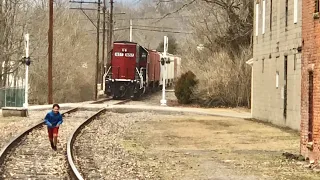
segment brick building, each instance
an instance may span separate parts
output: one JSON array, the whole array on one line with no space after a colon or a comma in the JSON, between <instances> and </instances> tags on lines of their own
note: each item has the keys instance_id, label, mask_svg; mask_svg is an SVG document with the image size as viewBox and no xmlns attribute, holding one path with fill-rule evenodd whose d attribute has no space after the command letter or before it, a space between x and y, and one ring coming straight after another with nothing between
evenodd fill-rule
<instances>
[{"instance_id":1,"label":"brick building","mask_svg":"<svg viewBox=\"0 0 320 180\"><path fill-rule=\"evenodd\" d=\"M320 156L319 150L320 151L319 141L320 133L320 91L319 87L320 77L319 71L320 61L319 57L320 53L320 32L319 5L319 0L303 0L302 9L303 14L302 18L303 22L302 27L302 39L303 45L302 47L303 51L302 55L303 59L302 63L301 96L301 154L306 157L308 156L311 161L317 161Z\"/></svg>"},{"instance_id":2,"label":"brick building","mask_svg":"<svg viewBox=\"0 0 320 180\"><path fill-rule=\"evenodd\" d=\"M302 25L302 0L255 0L255 12L253 42L253 59L247 62L252 66L252 100L251 109L252 117L258 119L270 122L277 125L290 127L299 131L301 119L300 113L301 101L301 49L302 39L301 35Z\"/></svg>"}]
</instances>

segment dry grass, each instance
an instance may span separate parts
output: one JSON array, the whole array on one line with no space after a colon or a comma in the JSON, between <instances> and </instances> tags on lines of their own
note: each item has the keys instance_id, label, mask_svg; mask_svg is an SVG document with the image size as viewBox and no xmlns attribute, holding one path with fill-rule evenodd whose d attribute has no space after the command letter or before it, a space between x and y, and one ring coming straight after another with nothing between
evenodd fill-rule
<instances>
[{"instance_id":1,"label":"dry grass","mask_svg":"<svg viewBox=\"0 0 320 180\"><path fill-rule=\"evenodd\" d=\"M212 178L231 179L290 179L309 180L318 179L318 174L304 168L302 163L290 160L286 160L282 155L283 151L297 154L299 149L299 136L294 132L283 130L260 123L240 119L230 118L194 116L165 116L155 117L146 122L136 123L131 131L124 140L125 147L133 154L140 158L144 163L154 164L162 179L208 179Z\"/></svg>"}]
</instances>

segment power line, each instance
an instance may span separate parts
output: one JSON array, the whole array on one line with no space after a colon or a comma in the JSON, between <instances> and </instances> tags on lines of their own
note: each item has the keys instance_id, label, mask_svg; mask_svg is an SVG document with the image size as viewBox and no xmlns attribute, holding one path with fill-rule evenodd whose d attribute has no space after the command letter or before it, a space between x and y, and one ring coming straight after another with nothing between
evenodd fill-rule
<instances>
[{"instance_id":1,"label":"power line","mask_svg":"<svg viewBox=\"0 0 320 180\"><path fill-rule=\"evenodd\" d=\"M191 32L187 32L179 31L175 31L161 30L153 29L139 28L132 28L134 29L147 31L162 32L176 33L185 34L194 34Z\"/></svg>"},{"instance_id":2,"label":"power line","mask_svg":"<svg viewBox=\"0 0 320 180\"><path fill-rule=\"evenodd\" d=\"M97 3L101 4L101 2L99 1L87 1L79 0L81 1L76 1L72 0L74 1L70 1L68 2L73 3L86 4L99 4Z\"/></svg>"},{"instance_id":3,"label":"power line","mask_svg":"<svg viewBox=\"0 0 320 180\"><path fill-rule=\"evenodd\" d=\"M165 30L155 29L139 28L135 27L137 28L132 28L134 29L147 31L160 32L165 32L174 33L189 34L194 34L191 32L175 31ZM127 27L123 27L125 28L116 28L112 31L114 32L119 31L129 30L131 28ZM94 30L88 30L91 31L96 31ZM99 32L99 33L103 33L101 32L103 31ZM97 33L92 33L95 34ZM100 30L102 30L101 28Z\"/></svg>"},{"instance_id":4,"label":"power line","mask_svg":"<svg viewBox=\"0 0 320 180\"><path fill-rule=\"evenodd\" d=\"M136 20L147 20L151 19L149 20L163 19L163 17L139 17L135 18L125 18L115 19L118 20L131 20L129 19ZM174 18L176 19L190 17L195 17L193 16L180 16L178 17L165 17L165 19L169 19Z\"/></svg>"},{"instance_id":5,"label":"power line","mask_svg":"<svg viewBox=\"0 0 320 180\"><path fill-rule=\"evenodd\" d=\"M161 17L149 17L143 18L145 17L130 18L130 17L128 18L116 18L113 20L131 20L129 19L134 20L154 20L161 19ZM164 19L174 18L179 19L187 17L195 17L193 16L183 16L179 17L167 17ZM117 13L114 13L115 16ZM82 20L86 20L84 19L79 19ZM74 9L76 9L75 7ZM122 12L121 14L123 14ZM95 20L94 18L93 20Z\"/></svg>"},{"instance_id":6,"label":"power line","mask_svg":"<svg viewBox=\"0 0 320 180\"><path fill-rule=\"evenodd\" d=\"M95 1L96 2L90 1L86 1L80 0L82 1L70 1L70 3L80 3L80 8L69 8L72 9L77 9L81 10L84 15L89 19L91 23L95 26L97 35L96 40L96 59L95 76L95 87L94 85L95 93L95 100L97 100L98 96L98 82L99 60L99 56L100 40L99 36L100 28L100 12L101 4L102 4L101 0ZM92 10L97 11L97 19L96 25L93 21L86 13L85 10ZM97 4L97 8L83 8L82 5L85 4L89 4L87 3L96 4Z\"/></svg>"},{"instance_id":7,"label":"power line","mask_svg":"<svg viewBox=\"0 0 320 180\"><path fill-rule=\"evenodd\" d=\"M172 29L175 30L173 29L178 30L182 30L179 28L166 27L158 26L154 26L140 25L134 25L132 26L138 27L142 27L153 28L166 29Z\"/></svg>"}]
</instances>

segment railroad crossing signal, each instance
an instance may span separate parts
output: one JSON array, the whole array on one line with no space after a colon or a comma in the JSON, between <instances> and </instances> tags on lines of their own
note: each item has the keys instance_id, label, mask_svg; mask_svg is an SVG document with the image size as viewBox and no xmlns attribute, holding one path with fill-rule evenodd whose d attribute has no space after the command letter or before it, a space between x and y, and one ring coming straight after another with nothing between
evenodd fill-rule
<instances>
[{"instance_id":1,"label":"railroad crossing signal","mask_svg":"<svg viewBox=\"0 0 320 180\"><path fill-rule=\"evenodd\" d=\"M166 104L167 102L165 98L165 92L166 80L167 68L165 64L170 64L170 60L169 63L168 63L168 59L170 58L167 57L168 43L168 37L166 36L164 36L164 49L163 56L165 57L161 58L161 62L163 70L162 73L163 73L162 77L163 75L162 90L162 100L161 98L160 102L162 106L166 106L168 104Z\"/></svg>"},{"instance_id":2,"label":"railroad crossing signal","mask_svg":"<svg viewBox=\"0 0 320 180\"><path fill-rule=\"evenodd\" d=\"M163 58L161 58L161 62L160 60L162 66L165 65L165 59Z\"/></svg>"},{"instance_id":3,"label":"railroad crossing signal","mask_svg":"<svg viewBox=\"0 0 320 180\"><path fill-rule=\"evenodd\" d=\"M25 37L25 49L26 57L23 59L25 64L26 64L25 79L25 100L24 107L27 108L28 108L28 85L29 85L28 81L28 77L29 69L28 71L29 66L31 63L29 55L29 34L26 34Z\"/></svg>"},{"instance_id":4,"label":"railroad crossing signal","mask_svg":"<svg viewBox=\"0 0 320 180\"><path fill-rule=\"evenodd\" d=\"M22 62L23 63L28 66L30 66L31 62L31 61L30 57L23 57Z\"/></svg>"}]
</instances>

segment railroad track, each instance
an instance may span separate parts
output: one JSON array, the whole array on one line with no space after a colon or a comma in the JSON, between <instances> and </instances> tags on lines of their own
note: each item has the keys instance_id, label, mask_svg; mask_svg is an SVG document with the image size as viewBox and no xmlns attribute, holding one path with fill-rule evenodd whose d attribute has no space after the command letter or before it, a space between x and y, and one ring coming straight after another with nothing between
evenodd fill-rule
<instances>
[{"instance_id":1,"label":"railroad track","mask_svg":"<svg viewBox=\"0 0 320 180\"><path fill-rule=\"evenodd\" d=\"M75 142L77 136L85 126L95 119L95 117L93 116L90 118L89 118L77 127L71 135L68 141L67 146L67 154L68 164L70 169L69 173L70 172L69 176L73 179L83 180L83 178L80 173L75 164L73 154L73 145ZM106 111L106 109L101 109L100 111L95 114L97 116Z\"/></svg>"},{"instance_id":2,"label":"railroad track","mask_svg":"<svg viewBox=\"0 0 320 180\"><path fill-rule=\"evenodd\" d=\"M125 114L112 113L108 113L95 120L91 119L87 122L81 125L70 138L68 142L68 157L71 169L72 169L74 179L121 179L160 179L155 172L152 167L142 163L139 163L136 158L138 158L125 150L122 145L122 140L128 133L128 131L136 122L138 118L141 122L149 119L147 118L152 114L140 113L133 113L129 115ZM143 158L141 155L139 158Z\"/></svg>"},{"instance_id":3,"label":"railroad track","mask_svg":"<svg viewBox=\"0 0 320 180\"><path fill-rule=\"evenodd\" d=\"M51 148L48 138L46 127L43 123L43 120L19 135L6 145L0 152L0 179L68 179L69 175L69 164L66 156L67 152L67 140L74 130L77 127L81 124L100 115L104 111L100 110L98 113L93 111L79 111L79 108L74 108L62 113L64 121L59 131L58 144L58 151L54 152ZM126 103L128 100L123 101L112 102L113 105ZM103 103L110 100L106 99L98 103Z\"/></svg>"},{"instance_id":4,"label":"railroad track","mask_svg":"<svg viewBox=\"0 0 320 180\"><path fill-rule=\"evenodd\" d=\"M105 99L98 100L91 103L89 104L104 104L106 102L113 102L112 106L113 105L117 105L124 104L131 101L131 99L121 100L113 100L113 98L103 98Z\"/></svg>"}]
</instances>

